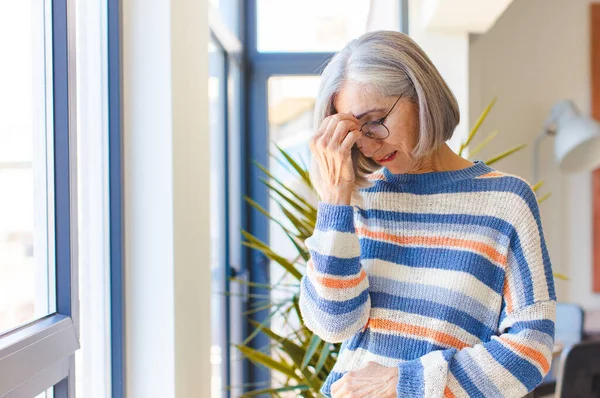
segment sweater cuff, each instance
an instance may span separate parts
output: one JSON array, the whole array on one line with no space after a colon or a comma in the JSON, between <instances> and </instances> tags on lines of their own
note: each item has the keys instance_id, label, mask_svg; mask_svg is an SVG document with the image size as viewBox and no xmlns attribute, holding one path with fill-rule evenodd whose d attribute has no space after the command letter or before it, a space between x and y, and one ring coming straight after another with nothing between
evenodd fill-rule
<instances>
[{"instance_id":1,"label":"sweater cuff","mask_svg":"<svg viewBox=\"0 0 600 398\"><path fill-rule=\"evenodd\" d=\"M317 216L315 228L322 231L334 230L340 232L348 232L355 233L354 222L354 208L350 205L336 205L323 202L318 202Z\"/></svg>"}]
</instances>

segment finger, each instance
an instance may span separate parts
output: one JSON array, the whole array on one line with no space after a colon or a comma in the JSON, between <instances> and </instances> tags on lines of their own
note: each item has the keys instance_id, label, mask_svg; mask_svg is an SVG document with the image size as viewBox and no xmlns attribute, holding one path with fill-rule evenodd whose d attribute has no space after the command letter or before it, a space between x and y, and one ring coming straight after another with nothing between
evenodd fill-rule
<instances>
[{"instance_id":1,"label":"finger","mask_svg":"<svg viewBox=\"0 0 600 398\"><path fill-rule=\"evenodd\" d=\"M346 151L350 151L352 148L356 143L363 135L363 133L358 130L353 130L349 133L348 133L342 142L341 147L342 150Z\"/></svg>"},{"instance_id":2,"label":"finger","mask_svg":"<svg viewBox=\"0 0 600 398\"><path fill-rule=\"evenodd\" d=\"M323 133L337 124L343 120L351 121L359 124L359 120L350 113L336 113L325 118L323 122L320 127Z\"/></svg>"},{"instance_id":3,"label":"finger","mask_svg":"<svg viewBox=\"0 0 600 398\"><path fill-rule=\"evenodd\" d=\"M339 113L330 116L324 119L319 129L315 135L314 138L315 143L322 149L328 146L331 141L332 129L335 131L335 127L342 121L353 122L357 124L360 122L353 115L348 113ZM343 140L338 140L338 145Z\"/></svg>"},{"instance_id":4,"label":"finger","mask_svg":"<svg viewBox=\"0 0 600 398\"><path fill-rule=\"evenodd\" d=\"M341 378L339 379L331 385L330 390L333 393L331 394L340 392L338 390L344 385L346 380L345 375Z\"/></svg>"},{"instance_id":5,"label":"finger","mask_svg":"<svg viewBox=\"0 0 600 398\"><path fill-rule=\"evenodd\" d=\"M358 126L356 123L345 120L339 122L333 131L331 137L329 140L330 147L332 145L336 147L341 147L344 140L349 133L349 132L358 128Z\"/></svg>"}]
</instances>

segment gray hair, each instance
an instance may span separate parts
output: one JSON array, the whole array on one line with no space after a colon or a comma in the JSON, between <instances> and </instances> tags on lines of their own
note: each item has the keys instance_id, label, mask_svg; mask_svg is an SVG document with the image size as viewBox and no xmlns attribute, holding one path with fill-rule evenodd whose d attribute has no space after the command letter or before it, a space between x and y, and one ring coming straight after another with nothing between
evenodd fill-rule
<instances>
[{"instance_id":1,"label":"gray hair","mask_svg":"<svg viewBox=\"0 0 600 398\"><path fill-rule=\"evenodd\" d=\"M421 48L407 35L394 31L375 31L366 33L351 41L333 57L323 71L315 104L314 127L316 132L325 118L337 112L334 105L335 98L346 81L352 81L359 84L361 88L385 96L401 96L412 101L418 105L419 119L419 139L411 155L416 159L428 155L451 138L460 118L458 104L453 94L431 61ZM353 202L361 201L357 196L358 189L372 186L372 182L368 179L369 174L381 169L380 165L357 150L353 150L354 169L356 178ZM323 191L320 183L316 162L311 163L311 180L318 194Z\"/></svg>"}]
</instances>

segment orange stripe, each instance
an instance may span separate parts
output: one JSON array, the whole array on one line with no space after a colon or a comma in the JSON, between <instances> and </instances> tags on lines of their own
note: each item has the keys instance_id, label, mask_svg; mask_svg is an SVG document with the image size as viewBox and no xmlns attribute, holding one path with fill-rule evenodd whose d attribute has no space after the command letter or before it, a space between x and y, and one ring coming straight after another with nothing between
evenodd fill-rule
<instances>
[{"instance_id":1,"label":"orange stripe","mask_svg":"<svg viewBox=\"0 0 600 398\"><path fill-rule=\"evenodd\" d=\"M478 178L495 177L500 177L505 175L504 173L495 171L493 171L479 176Z\"/></svg>"},{"instance_id":2,"label":"orange stripe","mask_svg":"<svg viewBox=\"0 0 600 398\"><path fill-rule=\"evenodd\" d=\"M447 398L456 398L456 397L449 388L450 387L446 386L444 392L444 397Z\"/></svg>"},{"instance_id":3,"label":"orange stripe","mask_svg":"<svg viewBox=\"0 0 600 398\"><path fill-rule=\"evenodd\" d=\"M533 348L510 340L505 337L500 336L503 342L508 344L525 356L537 362L541 365L545 374L549 371L550 365L548 361L542 353L537 350Z\"/></svg>"},{"instance_id":4,"label":"orange stripe","mask_svg":"<svg viewBox=\"0 0 600 398\"><path fill-rule=\"evenodd\" d=\"M438 342L447 346L459 348L459 349L469 346L466 343L446 333L441 332L437 330L429 328L406 323L396 322L384 319L372 318L368 320L371 327L385 330L399 332L415 336L430 338Z\"/></svg>"},{"instance_id":5,"label":"orange stripe","mask_svg":"<svg viewBox=\"0 0 600 398\"><path fill-rule=\"evenodd\" d=\"M481 253L484 253L494 261L504 266L507 262L507 258L492 247L486 244L470 240L453 238L441 237L411 236L398 236L382 232L372 232L365 228L358 227L356 230L357 234L367 237L377 239L389 241L399 244L410 244L431 245L445 247L449 246L466 249L471 249Z\"/></svg>"},{"instance_id":6,"label":"orange stripe","mask_svg":"<svg viewBox=\"0 0 600 398\"><path fill-rule=\"evenodd\" d=\"M363 268L360 274L356 277L349 279L340 279L329 277L324 277L315 275L316 281L321 285L325 287L332 288L339 288L337 289L350 288L355 287L360 284L363 279L367 276ZM308 264L312 271L314 271L314 266L312 260L313 259L309 259Z\"/></svg>"},{"instance_id":7,"label":"orange stripe","mask_svg":"<svg viewBox=\"0 0 600 398\"><path fill-rule=\"evenodd\" d=\"M503 292L504 298L506 302L506 313L509 314L512 312L513 308L513 302L508 283L508 279L506 279L504 285Z\"/></svg>"}]
</instances>

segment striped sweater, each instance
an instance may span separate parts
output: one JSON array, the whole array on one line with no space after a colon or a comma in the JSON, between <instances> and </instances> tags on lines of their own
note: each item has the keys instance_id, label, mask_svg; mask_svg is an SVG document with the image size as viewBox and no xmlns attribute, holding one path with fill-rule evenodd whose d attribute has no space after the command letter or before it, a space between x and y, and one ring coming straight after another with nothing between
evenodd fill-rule
<instances>
[{"instance_id":1,"label":"striped sweater","mask_svg":"<svg viewBox=\"0 0 600 398\"><path fill-rule=\"evenodd\" d=\"M331 397L330 386L348 371L360 369L370 361L399 369L397 397L522 397L535 388L549 371L553 348L556 298L551 264L545 243L536 196L527 181L517 176L501 172L478 160L469 167L459 170L411 174L393 174L386 167L373 174L374 186L361 190L362 206L336 205L319 202L315 231L306 241L311 256L300 286L299 305L306 327L327 342L343 342L336 363L320 390L325 396Z\"/></svg>"}]
</instances>

